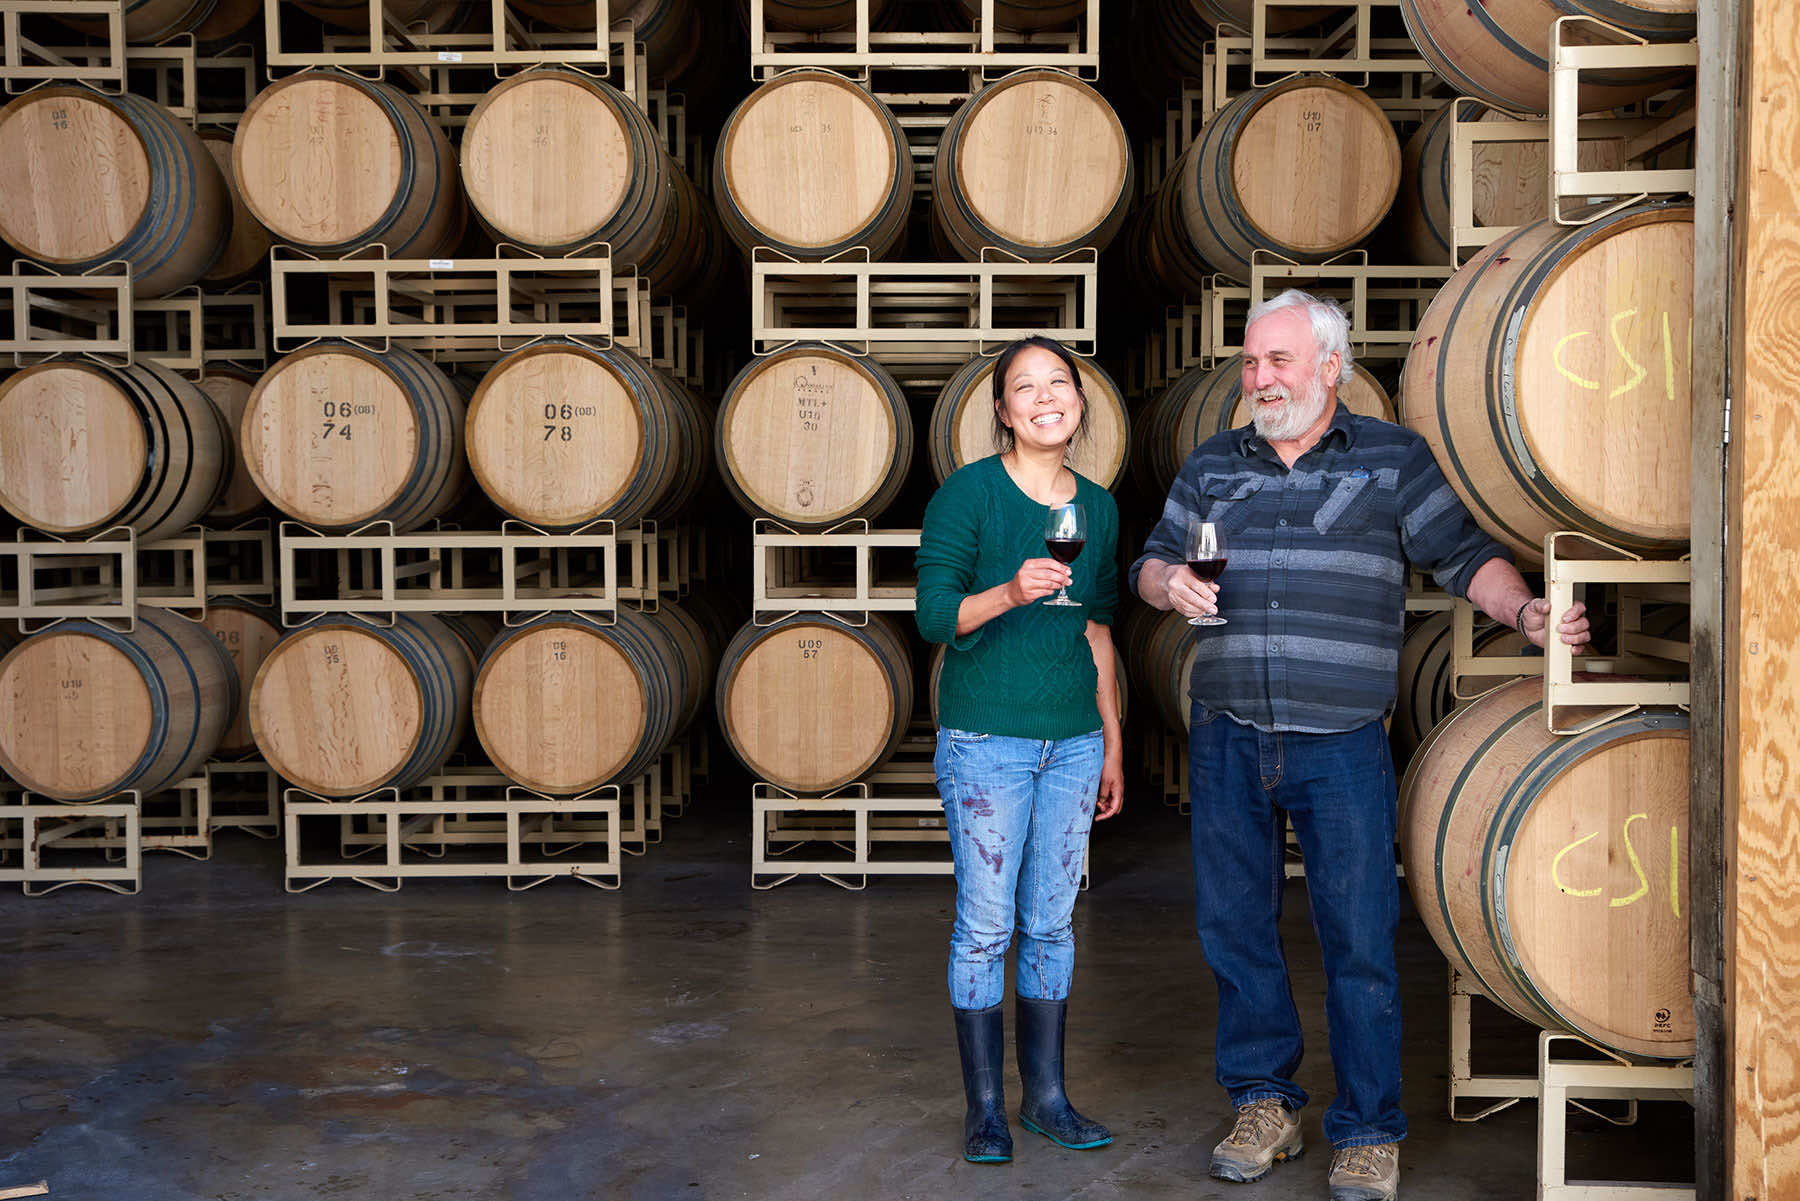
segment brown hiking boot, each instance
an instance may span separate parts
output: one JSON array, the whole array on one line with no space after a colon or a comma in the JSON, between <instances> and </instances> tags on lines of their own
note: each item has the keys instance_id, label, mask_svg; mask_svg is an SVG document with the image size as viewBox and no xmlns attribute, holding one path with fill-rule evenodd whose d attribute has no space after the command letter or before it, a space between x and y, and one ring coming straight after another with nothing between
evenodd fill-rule
<instances>
[{"instance_id":1,"label":"brown hiking boot","mask_svg":"<svg viewBox=\"0 0 1800 1201\"><path fill-rule=\"evenodd\" d=\"M1212 1178L1243 1183L1259 1180L1278 1162L1299 1157L1303 1150L1298 1114L1287 1108L1279 1098L1264 1098L1238 1107L1236 1122L1230 1134L1213 1149L1209 1173Z\"/></svg>"},{"instance_id":2,"label":"brown hiking boot","mask_svg":"<svg viewBox=\"0 0 1800 1201\"><path fill-rule=\"evenodd\" d=\"M1329 1177L1330 1201L1396 1201L1399 1153L1397 1142L1373 1145L1340 1148L1334 1153Z\"/></svg>"}]
</instances>

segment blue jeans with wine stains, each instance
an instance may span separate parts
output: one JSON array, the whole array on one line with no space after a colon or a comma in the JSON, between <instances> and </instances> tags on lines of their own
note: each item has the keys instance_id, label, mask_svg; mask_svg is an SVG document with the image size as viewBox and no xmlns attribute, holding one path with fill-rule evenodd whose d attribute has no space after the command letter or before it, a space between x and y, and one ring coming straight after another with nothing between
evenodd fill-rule
<instances>
[{"instance_id":1,"label":"blue jeans with wine stains","mask_svg":"<svg viewBox=\"0 0 1800 1201\"><path fill-rule=\"evenodd\" d=\"M1059 740L1037 740L939 728L935 770L954 858L957 898L949 965L949 986L955 1008L985 1009L1003 1000L1005 959L1016 926L1019 938L1015 986L1019 996L1042 1000L1065 1000L1071 988L1074 953L1072 912L1084 865L1104 756L1104 742L1100 731Z\"/></svg>"}]
</instances>

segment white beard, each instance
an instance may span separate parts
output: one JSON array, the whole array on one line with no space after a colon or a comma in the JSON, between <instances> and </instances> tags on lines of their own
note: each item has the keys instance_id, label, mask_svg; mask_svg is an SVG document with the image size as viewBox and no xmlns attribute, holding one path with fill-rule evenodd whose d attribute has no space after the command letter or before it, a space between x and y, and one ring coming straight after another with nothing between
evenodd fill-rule
<instances>
[{"instance_id":1,"label":"white beard","mask_svg":"<svg viewBox=\"0 0 1800 1201\"><path fill-rule=\"evenodd\" d=\"M1323 380L1321 370L1315 373L1298 398L1285 386L1275 385L1256 394L1250 401L1255 431L1264 439L1272 443L1294 441L1308 431L1323 415L1331 398ZM1284 402L1278 409L1270 409L1259 403L1255 397L1280 397Z\"/></svg>"}]
</instances>

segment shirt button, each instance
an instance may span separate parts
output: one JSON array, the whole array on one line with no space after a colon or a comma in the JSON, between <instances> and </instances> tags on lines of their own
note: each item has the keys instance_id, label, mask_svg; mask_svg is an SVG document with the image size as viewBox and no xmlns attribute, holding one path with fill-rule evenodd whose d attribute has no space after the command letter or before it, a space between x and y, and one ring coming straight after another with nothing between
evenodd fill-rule
<instances>
[{"instance_id":1,"label":"shirt button","mask_svg":"<svg viewBox=\"0 0 1800 1201\"><path fill-rule=\"evenodd\" d=\"M1279 639L1270 641L1269 649L1275 652L1279 652L1281 648L1281 644Z\"/></svg>"},{"instance_id":2,"label":"shirt button","mask_svg":"<svg viewBox=\"0 0 1800 1201\"><path fill-rule=\"evenodd\" d=\"M1289 521L1285 518L1281 518L1279 521L1279 525L1284 527L1289 525Z\"/></svg>"},{"instance_id":3,"label":"shirt button","mask_svg":"<svg viewBox=\"0 0 1800 1201\"><path fill-rule=\"evenodd\" d=\"M1272 557L1273 564L1278 566L1282 564L1283 560L1281 554L1277 554Z\"/></svg>"},{"instance_id":4,"label":"shirt button","mask_svg":"<svg viewBox=\"0 0 1800 1201\"><path fill-rule=\"evenodd\" d=\"M1270 607L1273 609L1279 609L1279 601L1271 601Z\"/></svg>"}]
</instances>

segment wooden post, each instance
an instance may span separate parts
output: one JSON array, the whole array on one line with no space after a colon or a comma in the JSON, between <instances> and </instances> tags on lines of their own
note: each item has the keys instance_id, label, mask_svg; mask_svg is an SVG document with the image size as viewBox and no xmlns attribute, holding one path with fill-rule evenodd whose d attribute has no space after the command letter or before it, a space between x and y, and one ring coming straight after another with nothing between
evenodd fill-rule
<instances>
[{"instance_id":1,"label":"wooden post","mask_svg":"<svg viewBox=\"0 0 1800 1201\"><path fill-rule=\"evenodd\" d=\"M1690 941L1696 1017L1695 1098L1695 1181L1699 1201L1725 1201L1732 1092L1728 1071L1725 1000L1725 721L1724 710L1726 583L1723 569L1726 480L1726 398L1729 394L1727 327L1733 283L1731 219L1737 145L1739 0L1718 0L1700 7L1696 148L1694 319L1691 360L1693 411L1691 472L1692 513L1691 700L1691 784L1689 858Z\"/></svg>"},{"instance_id":2,"label":"wooden post","mask_svg":"<svg viewBox=\"0 0 1800 1201\"><path fill-rule=\"evenodd\" d=\"M1731 396L1725 564L1725 726L1727 1019L1735 1132L1731 1145L1729 1196L1736 1201L1775 1201L1800 1194L1800 871L1793 852L1794 831L1800 823L1800 703L1795 669L1800 656L1800 611L1794 603L1794 582L1800 575L1800 479L1793 450L1800 433L1800 203L1800 7L1771 0L1742 0L1739 109L1729 335Z\"/></svg>"}]
</instances>

